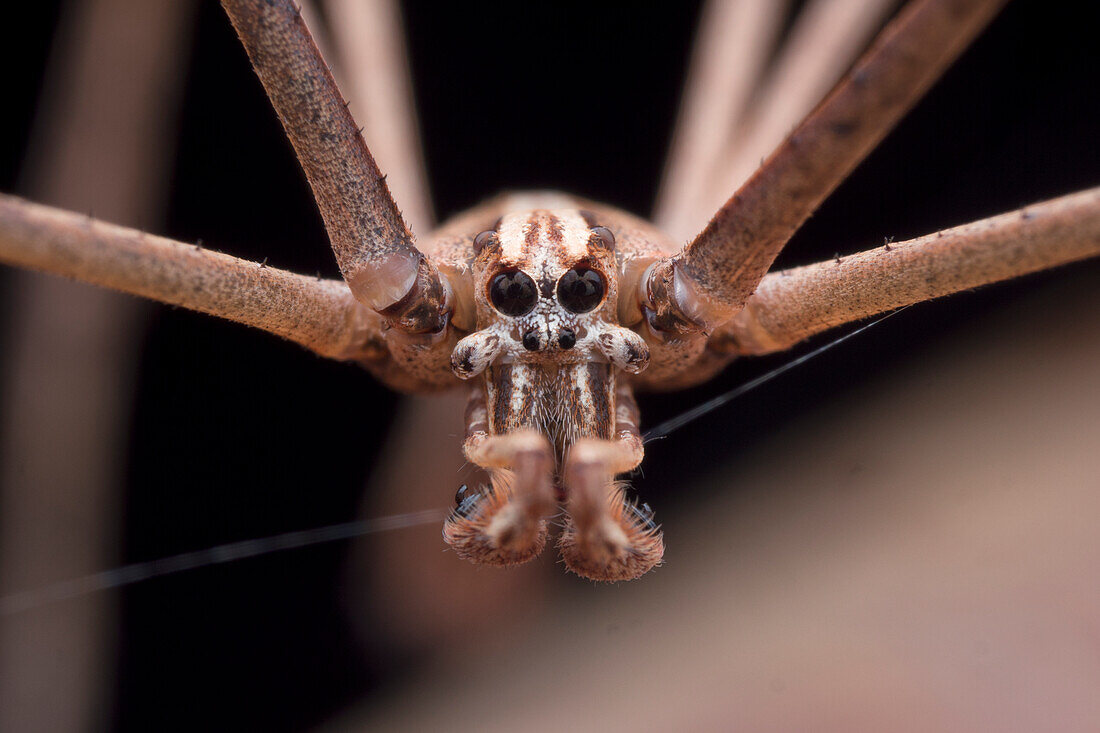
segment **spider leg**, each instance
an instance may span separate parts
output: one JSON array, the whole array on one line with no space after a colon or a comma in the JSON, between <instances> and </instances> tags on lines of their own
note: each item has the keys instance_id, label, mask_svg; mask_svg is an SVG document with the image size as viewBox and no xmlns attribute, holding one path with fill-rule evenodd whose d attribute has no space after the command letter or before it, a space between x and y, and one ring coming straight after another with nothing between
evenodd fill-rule
<instances>
[{"instance_id":1,"label":"spider leg","mask_svg":"<svg viewBox=\"0 0 1100 733\"><path fill-rule=\"evenodd\" d=\"M656 206L655 221L665 231L680 239L698 232L694 215L698 214L698 202L732 131L744 116L749 100L774 45L787 4L787 0L709 0L701 13L689 74Z\"/></svg>"},{"instance_id":2,"label":"spider leg","mask_svg":"<svg viewBox=\"0 0 1100 733\"><path fill-rule=\"evenodd\" d=\"M466 409L466 437L464 449L467 460L490 471L491 485L480 492L461 497L455 511L444 526L444 539L460 557L479 563L508 566L527 562L539 554L545 546L548 533L546 518L554 512L556 507L552 476L554 461L552 449L546 438L535 430L523 430L503 435L489 435L485 399L482 390L474 388Z\"/></svg>"},{"instance_id":3,"label":"spider leg","mask_svg":"<svg viewBox=\"0 0 1100 733\"><path fill-rule=\"evenodd\" d=\"M379 357L381 328L380 319L355 301L344 283L298 275L203 248L0 194L0 261L68 277L236 321L284 337L330 358L370 361Z\"/></svg>"},{"instance_id":4,"label":"spider leg","mask_svg":"<svg viewBox=\"0 0 1100 733\"><path fill-rule=\"evenodd\" d=\"M350 99L350 108L364 127L364 134L370 150L386 178L395 200L401 202L402 212L412 231L425 233L431 230L434 220L426 171L420 142L400 9L394 0L323 0L335 49L334 75Z\"/></svg>"},{"instance_id":5,"label":"spider leg","mask_svg":"<svg viewBox=\"0 0 1100 733\"><path fill-rule=\"evenodd\" d=\"M1090 257L1100 256L1100 188L1094 188L933 234L820 263L768 275L740 313L715 333L711 340L711 348L727 354L763 354L785 349L821 331L892 309Z\"/></svg>"},{"instance_id":6,"label":"spider leg","mask_svg":"<svg viewBox=\"0 0 1100 733\"><path fill-rule=\"evenodd\" d=\"M827 196L873 148L995 14L1004 0L912 0L841 82L796 129L713 218L706 228L679 254L656 263L642 292L648 300L651 327L670 338L710 331L738 313L784 245Z\"/></svg>"},{"instance_id":7,"label":"spider leg","mask_svg":"<svg viewBox=\"0 0 1100 733\"><path fill-rule=\"evenodd\" d=\"M677 390L709 380L735 357L762 355L788 349L803 340L828 329L909 305L1100 255L1100 188L1093 188L904 242L892 242L875 249L767 275L739 314L713 332L701 357L688 369L651 387Z\"/></svg>"},{"instance_id":8,"label":"spider leg","mask_svg":"<svg viewBox=\"0 0 1100 733\"><path fill-rule=\"evenodd\" d=\"M628 387L622 386L617 391L615 436L613 440L582 438L573 443L565 459L564 480L568 501L569 520L559 542L563 560L571 571L589 579L607 581L629 580L643 575L660 562L664 551L663 538L646 506L640 509L624 497L622 486L613 480L616 475L634 470L643 458L643 445L638 429L638 408Z\"/></svg>"},{"instance_id":9,"label":"spider leg","mask_svg":"<svg viewBox=\"0 0 1100 733\"><path fill-rule=\"evenodd\" d=\"M695 203L693 229L678 234L688 238L697 233L709 216L723 204L731 191L736 191L791 129L813 109L848 69L879 28L895 4L894 0L811 0L800 12L772 69L762 83L761 89L754 102L751 116L743 122L728 141Z\"/></svg>"},{"instance_id":10,"label":"spider leg","mask_svg":"<svg viewBox=\"0 0 1100 733\"><path fill-rule=\"evenodd\" d=\"M343 272L351 286L300 276L193 246L5 196L0 197L0 261L65 276L237 321L291 339L326 357L359 361L392 388L407 390L433 389L454 384L448 361L456 338L449 324L449 290L430 261L413 246L410 235L296 10L286 1L261 9L244 0L226 3L293 142L316 195Z\"/></svg>"},{"instance_id":11,"label":"spider leg","mask_svg":"<svg viewBox=\"0 0 1100 733\"><path fill-rule=\"evenodd\" d=\"M455 382L448 363L455 336L449 330L426 334L408 334L392 329L387 332L382 317L356 301L344 282L300 275L181 242L0 194L0 262L42 271L213 315L259 329L295 342L324 357L358 362L391 388L403 391L426 391L450 386Z\"/></svg>"},{"instance_id":12,"label":"spider leg","mask_svg":"<svg viewBox=\"0 0 1100 733\"><path fill-rule=\"evenodd\" d=\"M396 204L296 6L289 0L223 0L223 5L285 129L312 188L342 274L357 299L386 318L395 329L413 334L436 333L446 330L450 313L447 287L437 268L418 250ZM449 347L444 338L440 350Z\"/></svg>"}]
</instances>

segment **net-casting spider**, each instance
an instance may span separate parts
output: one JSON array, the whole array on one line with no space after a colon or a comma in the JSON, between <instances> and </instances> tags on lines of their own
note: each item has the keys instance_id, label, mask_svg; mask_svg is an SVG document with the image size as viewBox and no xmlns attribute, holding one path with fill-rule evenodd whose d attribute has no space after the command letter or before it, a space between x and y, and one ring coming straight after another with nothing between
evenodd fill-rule
<instances>
[{"instance_id":1,"label":"net-casting spider","mask_svg":"<svg viewBox=\"0 0 1100 733\"><path fill-rule=\"evenodd\" d=\"M7 196L0 199L0 259L234 320L290 339L326 357L359 362L382 382L403 392L467 388L465 456L492 475L489 487L460 493L443 535L458 555L484 564L511 565L533 559L548 542L548 521L563 503L566 516L558 545L568 568L596 580L634 579L661 562L664 541L651 513L627 500L614 477L634 470L643 458L635 389L676 389L704 382L737 357L782 351L819 332L899 307L1100 254L1100 189L1091 189L922 237L771 274L772 262L795 232L925 92L1003 5L1001 0L913 0L902 10L816 107L809 108L850 60L859 36L849 25L858 17L873 25L873 12L816 23L784 47L766 92L749 99L769 52L780 3L716 3L707 15L654 224L570 195L548 192L504 194L434 229L410 139L386 112L384 68L361 68L368 134L393 181L382 174L294 3L222 0L302 164L322 214L344 281L307 277ZM814 70L802 87L783 87L786 64ZM334 36L356 23L333 22Z\"/></svg>"}]
</instances>

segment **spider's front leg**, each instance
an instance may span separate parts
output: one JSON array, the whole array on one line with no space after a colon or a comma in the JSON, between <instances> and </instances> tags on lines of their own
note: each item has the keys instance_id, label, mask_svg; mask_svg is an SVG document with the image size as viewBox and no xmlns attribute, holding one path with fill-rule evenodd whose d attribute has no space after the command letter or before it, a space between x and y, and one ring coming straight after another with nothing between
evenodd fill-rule
<instances>
[{"instance_id":1,"label":"spider's front leg","mask_svg":"<svg viewBox=\"0 0 1100 733\"><path fill-rule=\"evenodd\" d=\"M639 291L646 306L649 328L671 342L711 333L740 312L788 240L915 103L1003 5L1003 0L911 0L843 79L714 215L707 226L678 255L661 260L651 269Z\"/></svg>"},{"instance_id":2,"label":"spider's front leg","mask_svg":"<svg viewBox=\"0 0 1100 733\"><path fill-rule=\"evenodd\" d=\"M550 444L544 436L533 430L522 430L503 435L490 435L484 391L476 387L472 392L466 411L466 434L464 452L468 460L490 472L491 484L478 492L467 493L461 489L456 500L456 508L444 526L444 539L460 557L474 562L506 566L527 562L539 554L545 546L548 533L546 517L554 512L556 507L552 476L554 460Z\"/></svg>"},{"instance_id":3,"label":"spider's front leg","mask_svg":"<svg viewBox=\"0 0 1100 733\"><path fill-rule=\"evenodd\" d=\"M374 372L395 387L436 388L453 385L447 360L456 340L451 321L455 299L451 284L428 257L418 249L386 183L295 4L289 0L221 0L224 7L285 130L314 193L341 273L356 300L383 318L387 345L400 373L396 379L388 379L388 365Z\"/></svg>"},{"instance_id":4,"label":"spider's front leg","mask_svg":"<svg viewBox=\"0 0 1100 733\"><path fill-rule=\"evenodd\" d=\"M633 470L641 463L644 451L638 428L638 409L628 386L620 386L616 391L616 421L614 439L582 438L573 443L566 457L563 478L568 499L569 520L559 543L563 559L571 571L589 579L607 581L630 580L645 574L662 560L664 549L663 538L647 505L637 506L625 498L622 486L614 480L615 476Z\"/></svg>"}]
</instances>

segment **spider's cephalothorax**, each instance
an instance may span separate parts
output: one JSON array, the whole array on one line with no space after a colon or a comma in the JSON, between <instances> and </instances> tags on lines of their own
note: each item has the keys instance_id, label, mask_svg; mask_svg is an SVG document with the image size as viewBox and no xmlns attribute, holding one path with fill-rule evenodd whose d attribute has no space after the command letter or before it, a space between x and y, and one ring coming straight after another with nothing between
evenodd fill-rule
<instances>
[{"instance_id":1,"label":"spider's cephalothorax","mask_svg":"<svg viewBox=\"0 0 1100 733\"><path fill-rule=\"evenodd\" d=\"M558 499L566 503L570 516L561 546L568 565L582 574L603 579L624 579L644 572L661 559L660 537L650 522L624 504L620 491L608 498L606 488L614 474L633 468L641 458L634 403L620 374L639 374L649 363L649 348L640 335L619 324L619 268L615 236L591 211L572 209L534 209L507 214L473 238L472 288L477 330L458 342L452 355L452 369L462 379L481 377L473 387L468 412L466 452L471 461L490 470L493 484L448 523L444 535L460 554L477 561L511 565L532 558L546 545L546 517L555 511Z\"/></svg>"},{"instance_id":2,"label":"spider's cephalothorax","mask_svg":"<svg viewBox=\"0 0 1100 733\"><path fill-rule=\"evenodd\" d=\"M575 210L539 211L503 216L495 229L482 232L475 240L476 258L472 273L478 330L458 343L451 360L455 374L465 379L484 372L490 431L496 435L530 427L549 437L560 460L565 447L581 436L611 438L616 368L637 374L648 364L648 348L639 335L617 324L618 294L614 236L608 228L591 224L595 216Z\"/></svg>"}]
</instances>

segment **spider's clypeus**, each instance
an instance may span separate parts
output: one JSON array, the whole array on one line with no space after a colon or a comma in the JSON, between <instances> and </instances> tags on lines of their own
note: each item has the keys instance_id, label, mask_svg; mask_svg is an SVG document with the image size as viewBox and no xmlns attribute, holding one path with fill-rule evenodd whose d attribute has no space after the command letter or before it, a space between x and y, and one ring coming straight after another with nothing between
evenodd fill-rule
<instances>
[{"instance_id":1,"label":"spider's clypeus","mask_svg":"<svg viewBox=\"0 0 1100 733\"><path fill-rule=\"evenodd\" d=\"M295 4L223 0L225 8L292 142L321 211L344 281L302 276L10 197L0 200L0 259L236 320L293 340L323 356L360 363L384 384L404 392L467 390L465 457L491 474L487 485L460 493L443 535L457 555L479 563L513 565L529 561L545 549L552 517L564 508L559 547L567 568L596 581L635 579L662 561L664 540L650 510L637 508L615 479L638 468L644 455L634 391L678 389L707 381L735 358L782 351L824 330L913 303L1100 254L1100 189L1065 195L969 224L799 268L767 273L785 243L983 29L1003 3L997 0L918 0L905 6L818 106L782 141L758 132L756 117L784 130L800 118L816 90L788 100L772 119L766 87L755 99L760 106L740 117L780 17L775 3L719 5L708 12L654 224L596 202L548 191L505 193L434 228L411 142L391 130L375 144L382 160L403 161L392 175L393 197ZM821 51L815 67L848 66L853 49ZM363 69L369 119L385 113L370 109L371 77L394 69ZM716 114L743 121L732 127ZM758 167L755 160L779 144Z\"/></svg>"}]
</instances>

